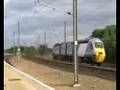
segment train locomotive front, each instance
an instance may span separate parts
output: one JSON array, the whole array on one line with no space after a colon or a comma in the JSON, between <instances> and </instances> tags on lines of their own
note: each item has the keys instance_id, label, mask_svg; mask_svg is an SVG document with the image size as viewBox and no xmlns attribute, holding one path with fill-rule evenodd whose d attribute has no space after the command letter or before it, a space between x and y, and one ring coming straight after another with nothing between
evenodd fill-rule
<instances>
[{"instance_id":1,"label":"train locomotive front","mask_svg":"<svg viewBox=\"0 0 120 90\"><path fill-rule=\"evenodd\" d=\"M84 58L85 57L92 57L92 59L93 63L97 63L99 65L103 63L105 59L105 55L106 57L105 52L105 51L103 43L100 39L96 38L93 38L89 39L87 48L85 54Z\"/></svg>"},{"instance_id":2,"label":"train locomotive front","mask_svg":"<svg viewBox=\"0 0 120 90\"><path fill-rule=\"evenodd\" d=\"M105 59L105 51L103 43L100 39L96 38L87 38L89 39L79 40L78 39L78 43L77 50L78 60L80 60L84 62L90 61L91 63L95 63L99 64L99 65L103 63ZM69 60L73 60L74 51L74 47L73 42L67 42L65 43L59 43L54 45L53 50L53 58L56 59ZM85 59L86 58L88 59Z\"/></svg>"}]
</instances>

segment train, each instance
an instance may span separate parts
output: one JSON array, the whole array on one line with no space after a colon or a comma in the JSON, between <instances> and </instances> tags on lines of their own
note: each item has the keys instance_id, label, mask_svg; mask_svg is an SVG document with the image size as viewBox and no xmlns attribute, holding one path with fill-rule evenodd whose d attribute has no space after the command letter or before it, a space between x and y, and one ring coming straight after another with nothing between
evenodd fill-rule
<instances>
[{"instance_id":1,"label":"train","mask_svg":"<svg viewBox=\"0 0 120 90\"><path fill-rule=\"evenodd\" d=\"M78 62L84 62L94 64L100 65L104 62L106 54L105 55L105 50L103 41L98 38L94 37L89 37L91 38L87 38L82 40L78 40L77 51ZM68 60L72 61L75 59L73 59L74 57L74 45L73 41L69 41L69 42L56 43L53 47L53 53L52 55L55 60L66 60L70 61Z\"/></svg>"}]
</instances>

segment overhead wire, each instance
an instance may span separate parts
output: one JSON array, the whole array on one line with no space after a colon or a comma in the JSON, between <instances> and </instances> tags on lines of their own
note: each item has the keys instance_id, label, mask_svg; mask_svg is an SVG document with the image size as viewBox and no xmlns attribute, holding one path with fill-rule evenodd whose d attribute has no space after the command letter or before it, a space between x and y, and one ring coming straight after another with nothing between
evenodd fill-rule
<instances>
[{"instance_id":1,"label":"overhead wire","mask_svg":"<svg viewBox=\"0 0 120 90\"><path fill-rule=\"evenodd\" d=\"M113 0L106 0L106 2L103 2L104 3L91 11L89 11L87 14L80 16L80 17L82 20L86 20L86 19L89 19L89 16L85 18L83 18L83 17L85 17L85 16L90 14L91 15L91 13L93 14L93 13L95 13L95 11L97 11L99 9L103 8L106 4L110 3L110 1L113 1ZM44 2L44 4L46 4L49 7L49 5L48 5L49 3L46 2L42 0L41 2ZM53 7L50 7L50 8L53 8ZM56 8L55 6L54 8ZM60 9L61 11L62 9ZM40 2L39 0L38 1ZM54 0L53 0L54 1ZM82 17L82 18L81 18Z\"/></svg>"},{"instance_id":2,"label":"overhead wire","mask_svg":"<svg viewBox=\"0 0 120 90\"><path fill-rule=\"evenodd\" d=\"M40 0L37 0L38 3L42 2L46 7L51 8L54 10L61 11L59 12L65 13L69 15L72 15L72 13L59 8L52 5L48 5L52 2L49 3L43 0L39 1ZM102 8L105 4L110 2L111 1L113 0L105 0L107 1L103 2L103 4L99 6L91 11L90 11L87 13L85 14L90 14L95 12L93 11L97 11L95 10ZM51 1L54 2L56 0ZM86 15L81 15L84 16Z\"/></svg>"},{"instance_id":3,"label":"overhead wire","mask_svg":"<svg viewBox=\"0 0 120 90\"><path fill-rule=\"evenodd\" d=\"M65 11L54 6L49 5L51 3L55 2L56 0L52 0L51 2L48 3L48 2L42 0L40 1L38 0L36 1L36 0L34 2L35 3L35 6L37 2L40 3L40 2L44 2L44 4L46 4L49 7L50 6L50 8L57 9L61 11L64 12ZM104 5L108 2L108 3L113 0L108 0L107 2L105 2L101 5L91 11L90 11L87 14L91 13L90 14L92 13L93 14L97 9L100 9L103 8ZM82 15L82 16L85 16L85 15ZM109 2L108 1L109 1ZM93 13L92 12L93 12Z\"/></svg>"},{"instance_id":4,"label":"overhead wire","mask_svg":"<svg viewBox=\"0 0 120 90\"><path fill-rule=\"evenodd\" d=\"M97 13L95 11L99 11L98 9L100 9L103 8L105 5L111 3L111 1L113 1L113 0L109 0L103 3L104 3L97 7L97 8L95 8L87 13L85 14L88 15L92 13L93 14L93 13ZM94 25L93 24L91 28L93 28L97 23L94 24ZM82 20L85 20L86 18ZM83 16L85 16L84 14ZM88 18L88 17L87 18Z\"/></svg>"},{"instance_id":5,"label":"overhead wire","mask_svg":"<svg viewBox=\"0 0 120 90\"><path fill-rule=\"evenodd\" d=\"M106 4L107 4L111 1L113 0L109 0L109 2L107 1L105 2L101 5L91 11L90 11L86 14L93 13L91 14L95 13L95 11L104 7L105 5ZM49 6L48 3L42 0L42 3L43 1L45 5L46 3L46 6L53 9L54 11L54 9L64 12L65 13L67 13L62 10L53 6ZM83 16L85 16L84 14ZM40 0L38 0L38 1L39 1ZM85 17L85 19L86 19L86 18ZM96 25L96 24L95 23L95 25ZM92 24L92 26L93 26L93 25Z\"/></svg>"},{"instance_id":6,"label":"overhead wire","mask_svg":"<svg viewBox=\"0 0 120 90\"><path fill-rule=\"evenodd\" d=\"M72 13L59 8L52 5L49 5L49 3L45 1L42 0L40 1L38 0L38 5L41 1L43 3L46 7L51 8L54 10L60 11L60 12L68 14L68 15L72 15ZM53 0L52 2L54 2ZM50 3L51 3L51 2L50 1Z\"/></svg>"}]
</instances>

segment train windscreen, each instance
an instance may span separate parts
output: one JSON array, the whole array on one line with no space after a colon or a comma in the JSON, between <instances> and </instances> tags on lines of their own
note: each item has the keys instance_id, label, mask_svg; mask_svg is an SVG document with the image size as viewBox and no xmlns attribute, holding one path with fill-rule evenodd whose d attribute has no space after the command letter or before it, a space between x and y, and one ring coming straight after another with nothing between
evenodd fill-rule
<instances>
[{"instance_id":1,"label":"train windscreen","mask_svg":"<svg viewBox=\"0 0 120 90\"><path fill-rule=\"evenodd\" d=\"M98 48L103 48L103 43L99 42L94 42L95 47Z\"/></svg>"}]
</instances>

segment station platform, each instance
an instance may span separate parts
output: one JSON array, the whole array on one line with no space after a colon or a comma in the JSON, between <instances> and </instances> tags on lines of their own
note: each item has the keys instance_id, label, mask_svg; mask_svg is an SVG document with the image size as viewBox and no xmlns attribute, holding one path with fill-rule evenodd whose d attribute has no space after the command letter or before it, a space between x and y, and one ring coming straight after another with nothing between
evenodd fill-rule
<instances>
[{"instance_id":1,"label":"station platform","mask_svg":"<svg viewBox=\"0 0 120 90\"><path fill-rule=\"evenodd\" d=\"M37 60L36 62L31 60L32 59L28 59L22 58L19 60L17 60L17 57L14 57L9 60L9 61L12 65L21 71L23 71L23 72L28 74L33 77L47 85L51 87L55 90L115 90L116 88L116 81L111 80L104 78L103 78L99 75L100 76L96 76L97 74L94 73L97 73L99 72L97 71L98 72L93 72L89 71L89 68L88 70L82 69L80 69L81 71L78 76L80 85L79 87L73 87L74 77L73 79L74 75L73 72L67 70L69 70L72 68L62 65L61 66L56 64L50 63L46 61L46 62L42 60L40 60L38 64ZM44 89L37 89L40 90L46 90ZM96 74L94 76L93 74L94 74ZM54 90L52 89L50 89L52 90Z\"/></svg>"},{"instance_id":2,"label":"station platform","mask_svg":"<svg viewBox=\"0 0 120 90\"><path fill-rule=\"evenodd\" d=\"M32 84L27 81L23 79L18 75L10 68L6 65L4 63L4 90L37 90Z\"/></svg>"}]
</instances>

